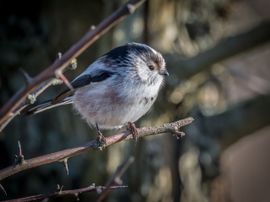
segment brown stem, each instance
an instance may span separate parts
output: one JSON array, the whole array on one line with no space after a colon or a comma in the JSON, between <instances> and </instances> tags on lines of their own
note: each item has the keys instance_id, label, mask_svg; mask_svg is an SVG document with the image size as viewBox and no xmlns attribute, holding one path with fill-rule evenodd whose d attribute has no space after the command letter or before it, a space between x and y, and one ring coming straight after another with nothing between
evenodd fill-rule
<instances>
[{"instance_id":1,"label":"brown stem","mask_svg":"<svg viewBox=\"0 0 270 202\"><path fill-rule=\"evenodd\" d=\"M1 126L7 126L6 122L10 122L18 113L17 111L23 103L29 94L33 92L44 82L55 77L59 72L63 72L68 65L78 56L84 51L92 44L102 35L118 23L123 20L124 17L134 12L136 8L140 6L145 0L129 0L129 1L113 13L108 17L103 20L95 29L91 29L76 43L72 46L59 58L54 61L50 66L45 69L30 81L25 87L20 90L0 109L0 128L5 128Z\"/></svg>"},{"instance_id":2,"label":"brown stem","mask_svg":"<svg viewBox=\"0 0 270 202\"><path fill-rule=\"evenodd\" d=\"M23 161L22 163L7 167L7 168L0 170L0 181L10 176L28 169L55 162L63 162L64 159L68 159L71 157L76 156L90 150L100 150L105 148L111 145L122 141L127 140L132 138L132 134L128 131L124 131L124 132L107 137L104 138L104 143L101 144L99 140L93 140L83 145L76 147L48 154ZM164 133L171 133L177 129L179 130L182 127L188 125L193 122L193 118L189 117L175 122L165 124L161 126L157 127L145 127L137 129L138 133L138 138L153 135Z\"/></svg>"},{"instance_id":3,"label":"brown stem","mask_svg":"<svg viewBox=\"0 0 270 202\"><path fill-rule=\"evenodd\" d=\"M41 201L45 199L60 197L67 196L72 196L76 198L78 198L78 195L82 193L91 192L95 191L98 192L99 192L108 188L105 186L99 186L91 185L83 188L68 190L60 190L53 193L45 194L40 194L26 197L15 199L7 200L4 202L24 202L37 201ZM110 188L109 186L109 191L117 189L127 188L127 186L111 186Z\"/></svg>"}]
</instances>

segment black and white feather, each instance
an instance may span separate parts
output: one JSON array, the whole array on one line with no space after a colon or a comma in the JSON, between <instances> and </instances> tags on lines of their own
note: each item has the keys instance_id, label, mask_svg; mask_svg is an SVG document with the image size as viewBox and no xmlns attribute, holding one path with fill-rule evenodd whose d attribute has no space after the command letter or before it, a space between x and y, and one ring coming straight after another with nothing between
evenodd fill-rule
<instances>
[{"instance_id":1,"label":"black and white feather","mask_svg":"<svg viewBox=\"0 0 270 202\"><path fill-rule=\"evenodd\" d=\"M164 80L164 75L168 75L162 55L150 47L144 44L134 43L127 44L113 49L99 58L75 79L71 83L75 90L71 91L67 89L55 98L39 105L30 105L25 111L29 114L33 114L62 105L68 104L72 103L74 107L90 125L98 124L100 128L106 129L115 128L119 128L128 122L134 122L146 113L155 101Z\"/></svg>"}]
</instances>

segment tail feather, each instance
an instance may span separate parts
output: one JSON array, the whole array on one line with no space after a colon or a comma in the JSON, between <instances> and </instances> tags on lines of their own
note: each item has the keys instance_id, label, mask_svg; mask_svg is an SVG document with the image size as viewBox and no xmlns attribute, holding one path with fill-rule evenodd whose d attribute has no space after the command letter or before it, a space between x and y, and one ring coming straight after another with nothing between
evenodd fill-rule
<instances>
[{"instance_id":1,"label":"tail feather","mask_svg":"<svg viewBox=\"0 0 270 202\"><path fill-rule=\"evenodd\" d=\"M71 97L68 97L66 98L60 102L55 103L54 100L45 101L45 102L37 104L33 104L26 107L22 112L22 114L26 115L30 115L37 114L46 110L48 110L56 107L73 103L73 99L72 101Z\"/></svg>"}]
</instances>

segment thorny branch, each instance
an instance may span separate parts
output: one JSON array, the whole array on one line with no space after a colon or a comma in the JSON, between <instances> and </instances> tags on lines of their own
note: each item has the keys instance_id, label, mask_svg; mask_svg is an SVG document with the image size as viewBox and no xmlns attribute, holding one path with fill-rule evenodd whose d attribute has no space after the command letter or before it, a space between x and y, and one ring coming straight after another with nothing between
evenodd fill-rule
<instances>
[{"instance_id":1,"label":"thorny branch","mask_svg":"<svg viewBox=\"0 0 270 202\"><path fill-rule=\"evenodd\" d=\"M127 186L110 186L109 188L105 186L95 186L94 184L89 186L77 189L67 190L58 190L55 192L47 194L40 194L26 197L15 199L7 200L4 202L23 202L42 201L50 198L54 198L66 196L72 196L78 199L79 195L83 193L89 192L93 192L95 191L99 193L106 189L110 189L108 190L110 191L118 189L127 188Z\"/></svg>"},{"instance_id":2,"label":"thorny branch","mask_svg":"<svg viewBox=\"0 0 270 202\"><path fill-rule=\"evenodd\" d=\"M34 168L42 165L49 164L55 162L63 162L66 158L66 162L71 157L79 155L87 151L94 150L100 150L119 142L130 139L133 137L129 130L128 130L121 133L110 136L104 138L104 142L102 144L97 140L93 140L83 145L76 147L48 154L30 159L24 159L23 163L15 164L17 165L10 166L4 169L0 170L0 181L10 176L28 169ZM158 127L143 127L137 129L138 133L138 138L152 135L156 135L164 133L175 134L178 138L180 134L182 137L185 133L179 133L181 127L188 125L192 123L194 119L190 117L175 122L164 124Z\"/></svg>"},{"instance_id":3,"label":"thorny branch","mask_svg":"<svg viewBox=\"0 0 270 202\"><path fill-rule=\"evenodd\" d=\"M68 190L62 190L62 185L61 188L58 184L57 191L54 191L56 192L45 194L40 194L26 197L8 200L5 202L10 202L25 201L29 202L30 201L40 201L45 199L61 197L66 196L72 196L76 198L77 199L79 199L79 195L83 193L96 191L99 195L100 194L97 200L97 202L101 202L108 194L111 191L117 189L127 188L127 186L123 186L121 181L120 178L125 172L130 165L134 162L134 157L130 156L132 157L127 158L122 164L120 164L116 170L106 184L106 186L97 186L94 184L91 185L83 188Z\"/></svg>"},{"instance_id":4,"label":"thorny branch","mask_svg":"<svg viewBox=\"0 0 270 202\"><path fill-rule=\"evenodd\" d=\"M83 193L96 191L99 195L100 194L97 200L97 202L101 202L108 194L111 191L117 189L127 188L127 186L123 185L122 184L122 180L121 182L120 177L124 174L127 169L134 161L134 157L132 156L128 158L121 164L120 164L116 170L106 184L106 186L97 186L94 184L91 185L83 188L68 190L62 190L63 186L61 186L57 185L57 191L56 191L52 193L45 194L41 194L25 197L14 199L8 200L5 202L14 202L21 201L19 202L28 201L26 202L33 201L40 201L46 199L61 197L66 196L72 196L79 200L79 195Z\"/></svg>"},{"instance_id":5,"label":"thorny branch","mask_svg":"<svg viewBox=\"0 0 270 202\"><path fill-rule=\"evenodd\" d=\"M84 51L92 44L102 35L106 33L107 31L118 23L123 20L124 17L134 12L145 0L129 0L129 1L105 19L98 25L94 29L90 28L89 30L79 41L72 46L62 55L53 62L50 66L45 69L35 77L27 80L27 85L16 93L0 110L0 132L4 129L9 122L17 115L19 114L22 109L25 102L30 93L35 93L39 89L41 85L46 86L47 82L51 82L52 79L58 78L62 79L67 86L69 83L65 78L63 74L64 70Z\"/></svg>"}]
</instances>

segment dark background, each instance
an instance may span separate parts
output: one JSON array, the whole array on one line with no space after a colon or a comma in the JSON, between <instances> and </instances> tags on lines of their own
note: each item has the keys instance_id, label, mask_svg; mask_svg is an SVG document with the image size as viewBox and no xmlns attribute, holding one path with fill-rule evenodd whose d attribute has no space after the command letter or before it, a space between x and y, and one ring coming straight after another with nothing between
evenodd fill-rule
<instances>
[{"instance_id":1,"label":"dark background","mask_svg":"<svg viewBox=\"0 0 270 202\"><path fill-rule=\"evenodd\" d=\"M104 185L119 164L128 156L135 155L135 161L123 177L123 183L129 185L127 189L112 192L106 201L163 201L236 201L270 201L269 150L270 96L269 91L270 65L270 46L269 1L235 0L149 0L144 5L115 28L107 33L78 58L78 68L74 71L68 71L66 75L71 79L75 77L96 58L112 48L131 41L147 43L164 54L170 75L155 105L147 115L137 123L137 126L157 125L189 116L195 117L195 122L185 130L187 135L180 141L170 135L162 135L141 139L137 142L131 141L114 145L101 152L90 152L69 160L70 176L66 175L64 167L60 162L29 170L7 178L1 182L7 193L7 197L0 191L0 200L56 191L57 184L63 185L64 189L73 189L93 184ZM123 1L117 0L43 1L9 1L0 1L0 102L2 106L25 82L20 69L26 70L33 77L54 61L59 52L64 52L86 32L90 26L97 24L121 5ZM20 116L14 119L0 135L0 168L4 168L14 163L14 156L17 152L17 141L20 140L26 159L79 145L94 138L94 133L70 105L28 117ZM60 90L62 86L52 86L38 100L44 100L55 96ZM97 193L87 193L79 196L82 201L91 201L97 198ZM71 197L56 200L75 201Z\"/></svg>"}]
</instances>

